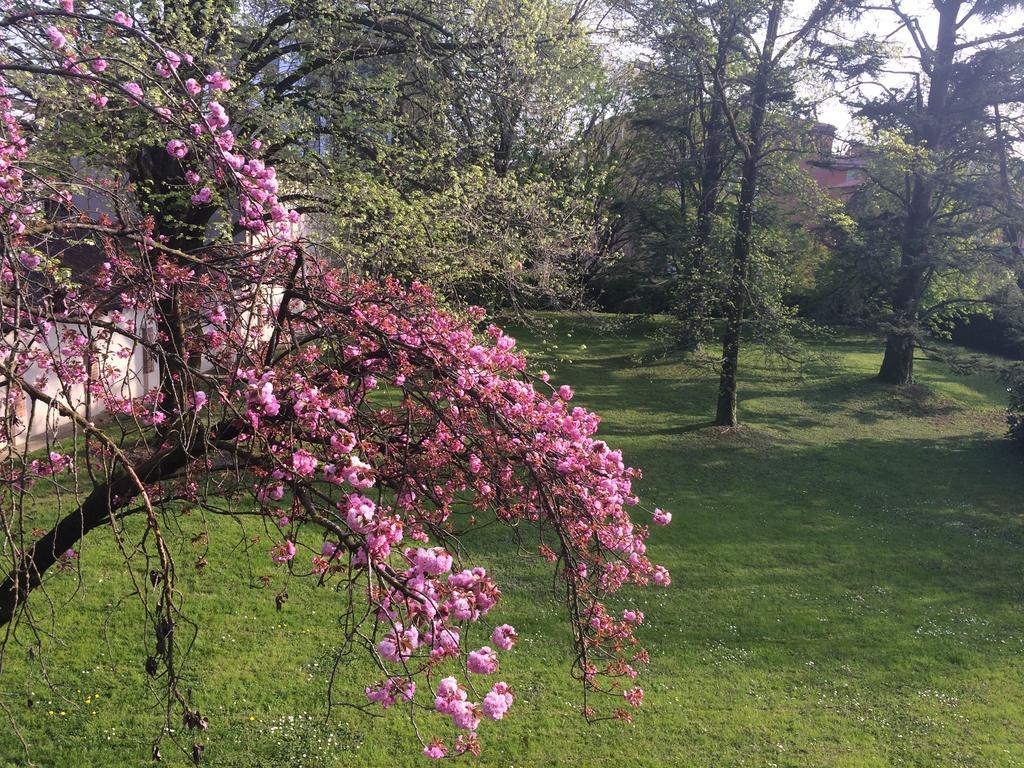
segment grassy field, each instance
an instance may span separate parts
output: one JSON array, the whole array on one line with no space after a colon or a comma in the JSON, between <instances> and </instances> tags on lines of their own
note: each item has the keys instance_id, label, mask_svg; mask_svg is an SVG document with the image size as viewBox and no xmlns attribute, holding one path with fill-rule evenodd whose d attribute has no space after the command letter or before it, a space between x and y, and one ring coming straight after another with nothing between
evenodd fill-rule
<instances>
[{"instance_id":1,"label":"grassy field","mask_svg":"<svg viewBox=\"0 0 1024 768\"><path fill-rule=\"evenodd\" d=\"M579 695L569 679L567 629L543 568L517 557L499 531L487 530L469 545L499 577L507 598L494 618L514 624L524 638L516 652L503 656L503 674L519 695L509 721L482 726L483 766L1024 766L1024 459L1002 436L1005 393L990 376L954 377L935 364L920 362L918 387L897 392L874 382L881 346L872 339L843 337L828 343L831 359L783 371L752 352L742 362L741 429L724 432L706 427L717 383L708 372L672 359L638 361L652 350L653 325L620 326L604 318L562 319L548 342L522 334L549 371L577 388L579 401L604 415L602 435L645 471L642 497L675 513L673 525L655 532L652 555L673 570L673 586L639 599L650 620L641 634L652 651L652 668L642 681L648 697L634 724L586 725L577 714ZM264 590L257 576L274 572L256 555L251 575L236 526L222 521L216 525L204 574L188 574L188 610L204 619L193 653L193 700L211 720L205 763L216 766L424 766L409 726L398 713L377 719L340 707L325 718L325 678L333 657L332 593L293 585L284 611L274 611L273 597L282 582ZM117 554L98 540L83 547L84 582L69 574L54 599L77 597L58 609L58 640L44 639L43 668L14 647L0 685L1 699L30 743L38 766L139 766L149 764L150 744L162 721L143 672L144 646ZM20 743L0 719L0 765L22 765ZM366 668L358 663L342 667L342 682L360 691ZM165 764L188 764L165 743Z\"/></svg>"}]
</instances>

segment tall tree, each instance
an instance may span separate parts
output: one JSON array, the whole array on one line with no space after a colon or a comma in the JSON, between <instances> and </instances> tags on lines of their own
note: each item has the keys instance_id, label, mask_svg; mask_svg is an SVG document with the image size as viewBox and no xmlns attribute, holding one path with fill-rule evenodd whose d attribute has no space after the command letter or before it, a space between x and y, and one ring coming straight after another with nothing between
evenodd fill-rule
<instances>
[{"instance_id":1,"label":"tall tree","mask_svg":"<svg viewBox=\"0 0 1024 768\"><path fill-rule=\"evenodd\" d=\"M912 84L905 89L895 89L865 105L864 112L880 130L893 130L911 158L900 185L888 190L899 220L898 265L888 297L890 312L888 333L879 378L887 383L906 384L913 381L914 352L920 338L923 303L940 275L971 271L956 262L976 258L977 249L951 250L949 238L962 228L977 228L985 200L978 192L979 169L999 167L986 135L1003 134L994 108L1021 101L1019 52L1024 30L1016 27L1001 31L978 31L976 26L1003 17L1021 4L1017 2L937 0L922 12L898 0L890 8L898 26L912 42L910 57L918 66ZM952 296L943 300L946 307L979 300L978 296ZM930 39L924 30L935 29Z\"/></svg>"},{"instance_id":2,"label":"tall tree","mask_svg":"<svg viewBox=\"0 0 1024 768\"><path fill-rule=\"evenodd\" d=\"M719 79L713 82L715 96L722 105L734 141L741 154L741 180L731 257L731 274L724 305L725 325L715 424L729 427L738 425L737 402L739 357L747 311L754 226L761 172L767 156L765 125L773 101L785 104L791 97L799 67L807 67L807 62L794 63L792 56L802 46L819 41L840 16L852 12L857 6L837 0L822 0L798 27L785 34L780 28L788 9L785 0L772 0L767 9L756 8L760 12L747 21L752 34L756 23L761 22L760 40L748 35L749 48L744 49L749 61L748 87L732 91ZM745 127L738 124L737 107L742 98L749 104L749 114Z\"/></svg>"},{"instance_id":3,"label":"tall tree","mask_svg":"<svg viewBox=\"0 0 1024 768\"><path fill-rule=\"evenodd\" d=\"M678 193L678 212L674 217L665 205L658 206L654 222L641 217L646 230L663 231L658 244L663 251L676 250L671 261L674 301L671 308L679 318L679 345L694 350L708 335L714 317L723 318L720 388L715 423L735 426L739 349L754 320L764 319L763 331L781 332L787 324L779 321L790 312L779 304L781 269L762 260L774 246L758 251L758 243L797 242L782 231L797 218L795 204L775 205L785 180L792 180L797 159L813 149L813 105L812 81L825 79L826 63L834 77L862 57L835 34L838 19L856 13L856 2L822 2L804 19L795 19L786 3L734 0L680 4L637 0L627 5L634 28L651 52L649 63L639 79L634 108L635 145L652 144L643 151L649 171L637 163L635 169L645 199L660 199L648 189L671 186ZM760 259L764 268L755 271L751 265Z\"/></svg>"}]
</instances>

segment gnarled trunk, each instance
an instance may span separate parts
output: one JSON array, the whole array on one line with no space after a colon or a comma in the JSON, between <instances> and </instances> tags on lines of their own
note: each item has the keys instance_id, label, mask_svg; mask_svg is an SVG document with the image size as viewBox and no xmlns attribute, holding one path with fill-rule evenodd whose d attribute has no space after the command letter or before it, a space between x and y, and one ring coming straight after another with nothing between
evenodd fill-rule
<instances>
[{"instance_id":1,"label":"gnarled trunk","mask_svg":"<svg viewBox=\"0 0 1024 768\"><path fill-rule=\"evenodd\" d=\"M175 474L205 451L207 441L232 441L240 434L240 426L237 422L221 421L208 435L192 434L188 442L182 442L151 454L148 458L134 464L131 470L123 468L107 481L96 486L77 509L64 517L19 557L13 569L0 583L0 627L9 623L34 589L41 584L43 575L60 559L62 554L72 547L91 531L112 520L113 516L134 501L140 494L139 484L155 483Z\"/></svg>"},{"instance_id":2,"label":"gnarled trunk","mask_svg":"<svg viewBox=\"0 0 1024 768\"><path fill-rule=\"evenodd\" d=\"M96 486L77 509L63 518L19 557L15 567L0 584L0 627L9 623L32 591L41 584L43 575L70 549L91 531L109 521L118 510L128 505L139 493L138 486L128 472L122 471L108 482ZM143 483L156 481L180 469L188 461L188 453L182 446L158 452L135 468L136 475Z\"/></svg>"},{"instance_id":3,"label":"gnarled trunk","mask_svg":"<svg viewBox=\"0 0 1024 768\"><path fill-rule=\"evenodd\" d=\"M885 353L878 377L883 382L895 385L911 384L913 380L913 362L915 346L915 341L912 334L898 333L894 332L887 336Z\"/></svg>"}]
</instances>

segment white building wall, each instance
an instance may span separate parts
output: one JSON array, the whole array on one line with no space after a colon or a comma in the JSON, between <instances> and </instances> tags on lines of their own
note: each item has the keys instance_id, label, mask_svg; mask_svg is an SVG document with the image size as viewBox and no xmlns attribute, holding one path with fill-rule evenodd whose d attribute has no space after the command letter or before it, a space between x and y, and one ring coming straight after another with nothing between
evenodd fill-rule
<instances>
[{"instance_id":1,"label":"white building wall","mask_svg":"<svg viewBox=\"0 0 1024 768\"><path fill-rule=\"evenodd\" d=\"M39 388L48 396L66 406L85 419L92 421L102 418L107 411L102 398L87 392L87 383L93 381L120 398L136 398L159 386L159 372L156 358L127 335L113 332L108 342L98 342L96 359L85 383L69 383L61 380L57 373L34 363L28 369L24 380L36 387L45 376L45 384ZM9 399L5 388L0 388L0 412L6 420L7 403L12 402L19 424L10 446L17 450L34 450L45 445L48 440L70 429L72 420L54 407L27 397ZM85 326L58 322L46 335L44 359L60 359L60 338L67 329L88 336ZM135 326L143 335L147 326L144 315L138 313L134 316ZM4 339L8 346L15 342L12 335ZM128 357L122 356L122 350L128 350ZM97 375L108 372L109 376L102 378ZM103 320L111 321L109 316Z\"/></svg>"}]
</instances>

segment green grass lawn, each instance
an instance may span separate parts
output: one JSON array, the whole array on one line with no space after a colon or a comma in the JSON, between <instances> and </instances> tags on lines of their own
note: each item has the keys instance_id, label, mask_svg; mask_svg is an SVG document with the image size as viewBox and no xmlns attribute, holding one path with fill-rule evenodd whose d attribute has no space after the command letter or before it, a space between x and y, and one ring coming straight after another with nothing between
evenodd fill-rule
<instances>
[{"instance_id":1,"label":"green grass lawn","mask_svg":"<svg viewBox=\"0 0 1024 768\"><path fill-rule=\"evenodd\" d=\"M602 436L645 470L643 499L674 512L674 523L652 536L652 556L672 569L671 589L644 591L636 601L649 617L641 636L651 650L652 667L642 680L648 696L634 724L587 724L578 716L579 696L568 675L568 631L544 567L520 557L499 529L484 529L469 545L500 581L507 598L491 618L517 626L523 642L502 660L502 674L519 696L508 721L482 725L483 766L1024 766L1024 528L1021 507L1024 459L1003 436L1005 391L989 376L954 377L937 364L918 362L919 387L897 392L873 381L882 348L874 339L843 337L828 344L832 359L785 371L752 352L741 361L741 430L708 429L717 382L709 372L672 358L638 363L653 348L651 324L623 326L596 317L560 319L550 342L520 334L558 380L575 386L580 402L604 414ZM259 546L249 562L238 544L255 533L215 520L207 569L187 575L187 611L202 621L191 661L193 700L210 719L205 763L216 766L394 766L427 765L401 712L374 718L341 706L325 716L326 680L337 635L331 592L292 583L284 611L275 611L273 596L284 585ZM162 717L143 670L145 647L117 553L98 539L83 546L83 581L68 574L55 590L56 638L43 638L42 666L20 646L10 650L0 692L40 766L145 766ZM0 718L0 765L22 765L20 743ZM360 692L369 667L356 661L340 667L340 684ZM447 735L439 718L422 718L423 733ZM164 764L189 764L166 743ZM257 577L275 573L275 586L265 590ZM197 554L186 550L178 561L187 565ZM185 518L184 533L201 522Z\"/></svg>"}]
</instances>

